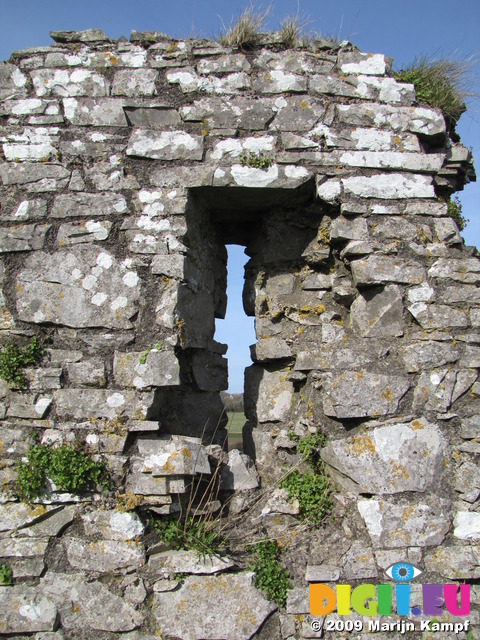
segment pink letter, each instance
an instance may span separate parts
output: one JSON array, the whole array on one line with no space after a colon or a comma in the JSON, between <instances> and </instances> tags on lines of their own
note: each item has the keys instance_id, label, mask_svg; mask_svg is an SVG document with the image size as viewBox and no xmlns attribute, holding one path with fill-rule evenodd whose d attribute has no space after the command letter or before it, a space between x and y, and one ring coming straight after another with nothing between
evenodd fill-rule
<instances>
[{"instance_id":1,"label":"pink letter","mask_svg":"<svg viewBox=\"0 0 480 640\"><path fill-rule=\"evenodd\" d=\"M460 608L458 608L457 601L457 585L451 584L448 585L444 584L444 593L445 605L448 612L455 616L466 616L470 614L470 584L464 584L460 585Z\"/></svg>"}]
</instances>

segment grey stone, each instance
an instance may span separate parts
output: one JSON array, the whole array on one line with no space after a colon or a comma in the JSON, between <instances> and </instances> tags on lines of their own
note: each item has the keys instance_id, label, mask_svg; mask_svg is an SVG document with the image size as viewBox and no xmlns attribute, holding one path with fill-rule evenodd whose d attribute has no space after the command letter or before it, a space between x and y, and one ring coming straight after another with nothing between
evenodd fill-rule
<instances>
[{"instance_id":1,"label":"grey stone","mask_svg":"<svg viewBox=\"0 0 480 640\"><path fill-rule=\"evenodd\" d=\"M144 620L144 616L98 581L85 582L83 576L76 574L66 574L50 572L41 581L38 587L39 591L55 602L61 617L62 625L65 630L75 630L82 633L90 629L99 631L124 632L132 630L141 626Z\"/></svg>"},{"instance_id":2,"label":"grey stone","mask_svg":"<svg viewBox=\"0 0 480 640\"><path fill-rule=\"evenodd\" d=\"M460 234L458 228L456 224L452 218L438 218L434 220L434 226L436 235L440 242L446 242L449 244L458 244L462 242Z\"/></svg>"},{"instance_id":3,"label":"grey stone","mask_svg":"<svg viewBox=\"0 0 480 640\"><path fill-rule=\"evenodd\" d=\"M144 527L140 519L136 513L132 512L121 512L117 510L107 511L102 511L96 510L82 516L82 521L85 532L87 536L100 536L107 540L121 540L123 541L132 540L142 535L144 531Z\"/></svg>"},{"instance_id":4,"label":"grey stone","mask_svg":"<svg viewBox=\"0 0 480 640\"><path fill-rule=\"evenodd\" d=\"M343 569L346 580L354 580L372 578L377 578L378 572L373 554L372 549L368 547L361 541L354 541L349 550L343 558Z\"/></svg>"},{"instance_id":5,"label":"grey stone","mask_svg":"<svg viewBox=\"0 0 480 640\"><path fill-rule=\"evenodd\" d=\"M308 564L306 569L305 580L307 582L319 583L332 582L337 582L340 577L341 567L333 565L327 564L316 565Z\"/></svg>"},{"instance_id":6,"label":"grey stone","mask_svg":"<svg viewBox=\"0 0 480 640\"><path fill-rule=\"evenodd\" d=\"M108 221L102 221L89 220L79 223L72 223L62 224L59 229L57 236L57 242L60 247L69 246L85 243L99 242L107 239L110 233L112 222Z\"/></svg>"},{"instance_id":7,"label":"grey stone","mask_svg":"<svg viewBox=\"0 0 480 640\"><path fill-rule=\"evenodd\" d=\"M65 98L73 96L89 96L98 97L107 96L109 92L109 84L107 80L103 75L87 69L62 70L56 69L38 69L30 72L35 93L39 97L53 95Z\"/></svg>"},{"instance_id":8,"label":"grey stone","mask_svg":"<svg viewBox=\"0 0 480 640\"><path fill-rule=\"evenodd\" d=\"M434 425L421 418L408 423L386 424L353 436L330 441L321 453L323 461L331 468L331 473L339 484L356 493L391 494L407 491L426 491L435 487L442 469L446 448L440 430ZM395 441L395 447L391 446L391 441Z\"/></svg>"},{"instance_id":9,"label":"grey stone","mask_svg":"<svg viewBox=\"0 0 480 640\"><path fill-rule=\"evenodd\" d=\"M187 93L204 91L210 94L236 94L238 90L250 88L250 77L244 72L238 72L219 77L212 75L205 77L197 75L194 69L190 67L184 67L183 69L177 70L167 71L167 81L172 84L179 84L182 92Z\"/></svg>"},{"instance_id":10,"label":"grey stone","mask_svg":"<svg viewBox=\"0 0 480 640\"><path fill-rule=\"evenodd\" d=\"M75 43L79 42L84 43L111 42L101 29L86 29L88 30L74 31L61 31L63 30L49 32L49 34L55 42L66 43Z\"/></svg>"},{"instance_id":11,"label":"grey stone","mask_svg":"<svg viewBox=\"0 0 480 640\"><path fill-rule=\"evenodd\" d=\"M476 346L466 346L465 351L464 357L461 359L460 364L463 367L476 368L480 367L480 348Z\"/></svg>"},{"instance_id":12,"label":"grey stone","mask_svg":"<svg viewBox=\"0 0 480 640\"><path fill-rule=\"evenodd\" d=\"M95 98L69 97L63 99L64 110L66 119L74 125L83 126L116 127L126 127L128 124L123 107L124 103L124 99L120 98Z\"/></svg>"},{"instance_id":13,"label":"grey stone","mask_svg":"<svg viewBox=\"0 0 480 640\"><path fill-rule=\"evenodd\" d=\"M158 438L142 437L138 438L139 455L142 459L142 472L150 473L154 476L161 476L205 474L209 475L211 471L207 453L199 438L176 435L171 436L162 436Z\"/></svg>"},{"instance_id":14,"label":"grey stone","mask_svg":"<svg viewBox=\"0 0 480 640\"><path fill-rule=\"evenodd\" d=\"M259 399L255 410L258 422L282 422L286 420L291 404L293 397L293 384L287 380L285 371L277 371L271 372L264 370L257 365L253 365L245 370L245 393L250 397L255 397Z\"/></svg>"},{"instance_id":15,"label":"grey stone","mask_svg":"<svg viewBox=\"0 0 480 640\"><path fill-rule=\"evenodd\" d=\"M228 640L247 640L251 638L277 606L266 601L261 593L254 588L252 583L253 573L241 573L211 576L188 577L179 590L154 595L153 613L162 632L168 635L177 634L185 640L193 640L221 638ZM245 616L246 609L250 615Z\"/></svg>"},{"instance_id":16,"label":"grey stone","mask_svg":"<svg viewBox=\"0 0 480 640\"><path fill-rule=\"evenodd\" d=\"M421 374L414 392L414 396L413 409L416 411L431 410L445 413L450 407L452 403L452 396L456 381L456 372L445 368L443 369L434 369L429 372L424 372Z\"/></svg>"},{"instance_id":17,"label":"grey stone","mask_svg":"<svg viewBox=\"0 0 480 640\"><path fill-rule=\"evenodd\" d=\"M272 336L272 337L260 339L258 342L250 347L252 360L255 362L263 362L281 359L290 358L293 356L290 348L286 341L278 337Z\"/></svg>"},{"instance_id":18,"label":"grey stone","mask_svg":"<svg viewBox=\"0 0 480 640\"><path fill-rule=\"evenodd\" d=\"M480 540L480 514L472 511L458 511L455 516L453 524L455 528L453 533L456 538L463 540L472 540L476 541Z\"/></svg>"},{"instance_id":19,"label":"grey stone","mask_svg":"<svg viewBox=\"0 0 480 640\"><path fill-rule=\"evenodd\" d=\"M225 464L222 468L220 476L221 484L221 488L225 490L230 490L239 491L253 489L259 487L259 478L254 463L247 454L242 454L238 449L233 449L228 454Z\"/></svg>"},{"instance_id":20,"label":"grey stone","mask_svg":"<svg viewBox=\"0 0 480 640\"><path fill-rule=\"evenodd\" d=\"M378 548L403 548L413 546L420 546L424 547L441 545L450 527L450 501L436 498L428 501L424 499L412 504L408 502L395 503L390 500L360 500L357 505L361 515L364 520L373 544Z\"/></svg>"},{"instance_id":21,"label":"grey stone","mask_svg":"<svg viewBox=\"0 0 480 640\"><path fill-rule=\"evenodd\" d=\"M69 525L72 523L76 513L76 508L73 506L67 506L65 507L54 507L52 511L48 512L48 517L34 524L32 524L18 531L16 535L23 536L27 536L33 538L45 538L57 536Z\"/></svg>"},{"instance_id":22,"label":"grey stone","mask_svg":"<svg viewBox=\"0 0 480 640\"><path fill-rule=\"evenodd\" d=\"M450 344L431 340L415 341L401 349L402 356L408 372L411 373L422 371L424 369L432 369L458 360L460 356L460 352L459 348Z\"/></svg>"},{"instance_id":23,"label":"grey stone","mask_svg":"<svg viewBox=\"0 0 480 640\"><path fill-rule=\"evenodd\" d=\"M111 91L112 96L124 95L132 97L145 96L153 96L156 92L155 83L158 76L158 72L151 69L146 69L141 68L137 69L132 69L117 71L114 76Z\"/></svg>"},{"instance_id":24,"label":"grey stone","mask_svg":"<svg viewBox=\"0 0 480 640\"><path fill-rule=\"evenodd\" d=\"M192 374L199 389L207 391L215 391L226 390L228 387L228 361L219 354L214 354L195 350L192 355Z\"/></svg>"},{"instance_id":25,"label":"grey stone","mask_svg":"<svg viewBox=\"0 0 480 640\"><path fill-rule=\"evenodd\" d=\"M368 235L367 221L363 218L358 218L353 220L349 220L342 216L341 216L332 221L330 232L330 241L347 240L367 240L369 236Z\"/></svg>"},{"instance_id":26,"label":"grey stone","mask_svg":"<svg viewBox=\"0 0 480 640\"><path fill-rule=\"evenodd\" d=\"M457 468L455 480L455 490L460 493L463 500L469 503L474 503L478 498L480 494L480 480L477 475L477 466L473 463L469 461L466 461Z\"/></svg>"},{"instance_id":27,"label":"grey stone","mask_svg":"<svg viewBox=\"0 0 480 640\"><path fill-rule=\"evenodd\" d=\"M152 274L157 275L163 275L174 278L183 279L185 272L185 256L178 254L173 254L169 255L155 255L152 260L151 269Z\"/></svg>"},{"instance_id":28,"label":"grey stone","mask_svg":"<svg viewBox=\"0 0 480 640\"><path fill-rule=\"evenodd\" d=\"M82 539L71 538L66 541L66 550L68 561L72 567L89 571L108 572L114 572L124 568L130 570L139 569L145 564L145 553L143 545L131 540L126 541L120 540L111 540L107 539L100 541L95 541L87 542Z\"/></svg>"},{"instance_id":29,"label":"grey stone","mask_svg":"<svg viewBox=\"0 0 480 640\"><path fill-rule=\"evenodd\" d=\"M42 419L46 414L52 402L52 398L50 397L35 395L21 395L13 398L9 405L7 412L7 417L13 417L31 419Z\"/></svg>"},{"instance_id":30,"label":"grey stone","mask_svg":"<svg viewBox=\"0 0 480 640\"><path fill-rule=\"evenodd\" d=\"M54 392L56 411L59 417L64 418L70 417L76 419L103 418L111 419L125 414L134 420L142 420L146 418L149 409L153 403L153 392L140 393L128 390L121 391L93 389L60 389Z\"/></svg>"},{"instance_id":31,"label":"grey stone","mask_svg":"<svg viewBox=\"0 0 480 640\"><path fill-rule=\"evenodd\" d=\"M340 104L335 106L337 121L341 124L347 124L357 126L362 126L389 127L395 131L406 131L431 136L436 136L445 132L445 122L443 116L436 110L426 107L396 107L388 105L352 104L346 105Z\"/></svg>"},{"instance_id":32,"label":"grey stone","mask_svg":"<svg viewBox=\"0 0 480 640\"><path fill-rule=\"evenodd\" d=\"M235 129L264 131L267 123L274 116L274 104L267 101L260 101L242 97L232 97L226 98L217 97L213 98L202 98L189 105L181 107L180 112L184 121L201 122L210 129Z\"/></svg>"},{"instance_id":33,"label":"grey stone","mask_svg":"<svg viewBox=\"0 0 480 640\"><path fill-rule=\"evenodd\" d=\"M250 65L245 55L243 54L231 54L229 55L223 55L214 59L203 59L199 61L197 68L199 73L207 75L214 73L216 74L221 73L232 73L240 71L249 71Z\"/></svg>"},{"instance_id":34,"label":"grey stone","mask_svg":"<svg viewBox=\"0 0 480 640\"><path fill-rule=\"evenodd\" d=\"M389 285L381 289L369 289L365 293L361 293L353 303L350 310L352 326L356 328L363 337L393 337L403 335L404 330L402 292L397 285Z\"/></svg>"},{"instance_id":35,"label":"grey stone","mask_svg":"<svg viewBox=\"0 0 480 640\"><path fill-rule=\"evenodd\" d=\"M57 609L52 601L40 591L33 588L20 585L5 587L0 587L0 604L4 613L0 622L0 633L24 633L46 631L53 631L56 625L57 615Z\"/></svg>"},{"instance_id":36,"label":"grey stone","mask_svg":"<svg viewBox=\"0 0 480 640\"><path fill-rule=\"evenodd\" d=\"M277 513L294 515L298 515L300 511L299 499L289 500L287 490L283 489L274 489L262 510L262 516L273 513ZM274 443L277 445L278 437Z\"/></svg>"},{"instance_id":37,"label":"grey stone","mask_svg":"<svg viewBox=\"0 0 480 640\"><path fill-rule=\"evenodd\" d=\"M480 578L480 554L475 546L471 547L461 546L448 546L442 545L425 558L425 566L428 571L432 571L451 580L462 580Z\"/></svg>"},{"instance_id":38,"label":"grey stone","mask_svg":"<svg viewBox=\"0 0 480 640\"><path fill-rule=\"evenodd\" d=\"M117 215L125 214L127 210L127 205L124 196L116 194L75 193L77 194L70 194L60 195L55 198L53 209L53 216L58 218L77 217ZM91 221L85 221L85 231L89 231L88 226ZM97 232L101 231L97 228ZM94 233L93 228L91 233Z\"/></svg>"},{"instance_id":39,"label":"grey stone","mask_svg":"<svg viewBox=\"0 0 480 640\"><path fill-rule=\"evenodd\" d=\"M399 402L411 386L407 379L397 376L378 374L366 371L347 371L339 375L328 373L323 375L323 386L324 390L323 403L325 414L336 418L356 418L370 416L379 416L392 414L396 412Z\"/></svg>"},{"instance_id":40,"label":"grey stone","mask_svg":"<svg viewBox=\"0 0 480 640\"><path fill-rule=\"evenodd\" d=\"M474 257L461 259L452 258L441 258L435 262L428 272L429 277L454 280L466 284L480 284L480 260Z\"/></svg>"},{"instance_id":41,"label":"grey stone","mask_svg":"<svg viewBox=\"0 0 480 640\"><path fill-rule=\"evenodd\" d=\"M469 327L469 322L468 313L460 309L456 309L445 305L433 304L427 304L423 302L417 302L407 307L409 311L423 329L447 329L451 327Z\"/></svg>"},{"instance_id":42,"label":"grey stone","mask_svg":"<svg viewBox=\"0 0 480 640\"><path fill-rule=\"evenodd\" d=\"M43 248L46 234L52 225L22 225L13 227L5 227L0 230L0 253L4 253L22 251L38 250Z\"/></svg>"},{"instance_id":43,"label":"grey stone","mask_svg":"<svg viewBox=\"0 0 480 640\"><path fill-rule=\"evenodd\" d=\"M28 200L22 200L11 213L2 212L2 219L9 220L20 222L27 220L33 220L43 218L47 215L47 201L41 198Z\"/></svg>"},{"instance_id":44,"label":"grey stone","mask_svg":"<svg viewBox=\"0 0 480 640\"><path fill-rule=\"evenodd\" d=\"M475 415L468 417L464 418L461 423L460 432L462 437L467 439L471 438L472 439L476 438L480 432L480 417Z\"/></svg>"},{"instance_id":45,"label":"grey stone","mask_svg":"<svg viewBox=\"0 0 480 640\"><path fill-rule=\"evenodd\" d=\"M307 290L328 290L332 288L334 279L331 274L315 273L309 273L302 284L302 289Z\"/></svg>"},{"instance_id":46,"label":"grey stone","mask_svg":"<svg viewBox=\"0 0 480 640\"><path fill-rule=\"evenodd\" d=\"M357 286L366 286L378 284L383 284L391 282L406 284L421 284L426 278L426 273L424 267L415 262L395 257L378 254L374 254L364 259L354 260L351 265L354 282Z\"/></svg>"},{"instance_id":47,"label":"grey stone","mask_svg":"<svg viewBox=\"0 0 480 640\"><path fill-rule=\"evenodd\" d=\"M17 66L3 62L0 67L0 100L24 97L27 92L27 77Z\"/></svg>"},{"instance_id":48,"label":"grey stone","mask_svg":"<svg viewBox=\"0 0 480 640\"><path fill-rule=\"evenodd\" d=\"M171 160L181 159L188 160L201 160L203 152L203 138L200 136L195 136L182 131L171 131L159 133L155 130L137 129L132 133L126 153L130 156L144 157L156 159Z\"/></svg>"},{"instance_id":49,"label":"grey stone","mask_svg":"<svg viewBox=\"0 0 480 640\"><path fill-rule=\"evenodd\" d=\"M113 373L117 384L123 387L130 387L141 389L152 387L160 387L176 385L180 385L180 365L173 351L159 350L155 348L141 352L115 352Z\"/></svg>"},{"instance_id":50,"label":"grey stone","mask_svg":"<svg viewBox=\"0 0 480 640\"><path fill-rule=\"evenodd\" d=\"M70 382L76 387L105 387L107 382L105 372L105 363L99 359L91 359L76 363L67 363L66 366Z\"/></svg>"},{"instance_id":51,"label":"grey stone","mask_svg":"<svg viewBox=\"0 0 480 640\"><path fill-rule=\"evenodd\" d=\"M182 550L176 551L169 550L164 552L154 554L149 557L148 565L148 569L158 575L165 577L180 573L195 574L214 574L232 568L235 564L227 558L217 556L208 554L200 555L195 551Z\"/></svg>"},{"instance_id":52,"label":"grey stone","mask_svg":"<svg viewBox=\"0 0 480 640\"><path fill-rule=\"evenodd\" d=\"M57 185L63 184L60 180L70 178L70 173L66 168L59 164L49 164L23 162L21 163L6 163L0 164L0 176L4 185L26 185L30 183L40 183L45 180L49 182L54 190Z\"/></svg>"},{"instance_id":53,"label":"grey stone","mask_svg":"<svg viewBox=\"0 0 480 640\"><path fill-rule=\"evenodd\" d=\"M125 490L132 493L147 496L158 496L160 505L164 503L159 497L167 496L169 492L169 488L167 488L167 482L165 477L155 477L150 474L143 473L139 471L137 472L133 471L128 474L126 479Z\"/></svg>"},{"instance_id":54,"label":"grey stone","mask_svg":"<svg viewBox=\"0 0 480 640\"><path fill-rule=\"evenodd\" d=\"M74 253L68 252L60 252L53 254L36 253L26 260L17 280L17 310L20 318L28 322L49 322L75 327L87 327L98 326L116 328L128 328L132 326L130 319L138 310L139 287L137 273L124 262L120 263L112 254L94 248L86 247Z\"/></svg>"}]
</instances>

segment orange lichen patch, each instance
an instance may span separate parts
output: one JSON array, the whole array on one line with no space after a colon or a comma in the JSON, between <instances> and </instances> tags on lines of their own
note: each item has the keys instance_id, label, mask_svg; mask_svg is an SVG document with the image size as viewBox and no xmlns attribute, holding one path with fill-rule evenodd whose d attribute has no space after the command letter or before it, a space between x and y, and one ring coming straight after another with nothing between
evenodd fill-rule
<instances>
[{"instance_id":1,"label":"orange lichen patch","mask_svg":"<svg viewBox=\"0 0 480 640\"><path fill-rule=\"evenodd\" d=\"M413 420L411 424L412 431L413 430L417 430L424 429L425 426L421 421L417 420Z\"/></svg>"},{"instance_id":2,"label":"orange lichen patch","mask_svg":"<svg viewBox=\"0 0 480 640\"><path fill-rule=\"evenodd\" d=\"M375 453L375 447L370 437L365 435L360 435L355 437L354 437L348 441L348 447L358 456L365 454L371 454ZM348 448L345 448L346 453Z\"/></svg>"},{"instance_id":3,"label":"orange lichen patch","mask_svg":"<svg viewBox=\"0 0 480 640\"><path fill-rule=\"evenodd\" d=\"M401 541L402 541L402 545L408 546L408 537L406 533L402 530L393 530L391 534L392 540L396 540L397 539Z\"/></svg>"},{"instance_id":4,"label":"orange lichen patch","mask_svg":"<svg viewBox=\"0 0 480 640\"><path fill-rule=\"evenodd\" d=\"M236 610L234 613L236 617L237 623L240 629L241 625L247 624L254 625L256 621L256 617L254 612L252 612L248 606L246 606Z\"/></svg>"},{"instance_id":5,"label":"orange lichen patch","mask_svg":"<svg viewBox=\"0 0 480 640\"><path fill-rule=\"evenodd\" d=\"M71 612L72 613L77 613L79 611L79 607L74 603L72 601Z\"/></svg>"},{"instance_id":6,"label":"orange lichen patch","mask_svg":"<svg viewBox=\"0 0 480 640\"><path fill-rule=\"evenodd\" d=\"M380 396L387 400L387 402L391 402L393 398L390 390L387 386L380 394Z\"/></svg>"},{"instance_id":7,"label":"orange lichen patch","mask_svg":"<svg viewBox=\"0 0 480 640\"><path fill-rule=\"evenodd\" d=\"M405 507L402 514L401 518L403 522L406 522L414 516L416 512L416 507L412 506L408 507Z\"/></svg>"},{"instance_id":8,"label":"orange lichen patch","mask_svg":"<svg viewBox=\"0 0 480 640\"><path fill-rule=\"evenodd\" d=\"M423 457L428 457L429 453L428 450L424 450L423 455Z\"/></svg>"},{"instance_id":9,"label":"orange lichen patch","mask_svg":"<svg viewBox=\"0 0 480 640\"><path fill-rule=\"evenodd\" d=\"M306 101L302 100L299 104L299 107L302 109L308 108L308 103Z\"/></svg>"},{"instance_id":10,"label":"orange lichen patch","mask_svg":"<svg viewBox=\"0 0 480 640\"><path fill-rule=\"evenodd\" d=\"M399 479L402 478L408 479L410 476L408 472L406 470L405 466L400 464L396 464L392 461L390 461L391 466L392 464L392 469L391 469L393 474L396 474Z\"/></svg>"}]
</instances>

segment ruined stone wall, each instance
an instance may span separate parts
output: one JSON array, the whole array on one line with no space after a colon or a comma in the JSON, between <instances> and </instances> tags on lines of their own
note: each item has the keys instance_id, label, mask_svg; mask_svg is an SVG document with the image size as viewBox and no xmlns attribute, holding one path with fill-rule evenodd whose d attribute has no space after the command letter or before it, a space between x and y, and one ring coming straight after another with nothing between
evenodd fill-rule
<instances>
[{"instance_id":1,"label":"ruined stone wall","mask_svg":"<svg viewBox=\"0 0 480 640\"><path fill-rule=\"evenodd\" d=\"M0 588L0 632L16 637L149 640L157 636L181 638L276 639L322 637L310 628L308 582L384 582L384 568L403 560L422 568L426 584L480 579L479 453L480 263L476 249L465 246L443 200L474 177L471 155L446 128L442 113L416 104L414 86L395 82L388 59L324 40L298 50L284 50L272 33L248 53L203 40L174 41L161 34L132 34L131 41L112 42L96 31L54 34L55 45L14 53L0 68L0 173L1 329L3 341L24 345L33 334L46 339L46 356L25 371L26 386L1 383L1 439L0 562L13 568L14 586ZM293 583L285 611L264 600L238 556L197 558L194 552L172 552L144 533L149 514L175 514L188 503L191 478L206 478L217 472L230 499L230 512L247 538L263 531L282 542ZM226 243L242 244L250 258L245 270L244 308L255 320L257 339L246 374L244 452L227 453L220 391L227 388L226 347L214 341L215 320L226 313ZM55 444L76 441L109 463L115 489L70 494L51 484L30 506L16 499L16 466L33 442ZM321 456L335 484L333 519L313 530L299 529L295 510L275 488L280 477L299 461L290 434L320 433L329 437ZM478 588L473 584L471 622L478 625ZM216 496L201 508L219 509Z\"/></svg>"}]
</instances>

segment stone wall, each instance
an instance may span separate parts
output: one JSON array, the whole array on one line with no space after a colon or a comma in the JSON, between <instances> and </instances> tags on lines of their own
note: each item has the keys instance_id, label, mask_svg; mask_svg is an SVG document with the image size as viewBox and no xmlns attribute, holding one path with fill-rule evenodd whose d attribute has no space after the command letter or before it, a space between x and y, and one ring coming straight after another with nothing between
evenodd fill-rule
<instances>
[{"instance_id":1,"label":"stone wall","mask_svg":"<svg viewBox=\"0 0 480 640\"><path fill-rule=\"evenodd\" d=\"M257 639L322 637L310 628L308 582L382 582L384 568L405 560L424 570L423 582L473 582L471 624L478 624L480 557L479 472L480 262L476 249L465 245L443 199L474 178L471 153L447 130L441 112L416 104L414 86L395 82L389 59L323 40L302 49L284 50L273 33L262 37L258 48L245 53L205 40L175 41L162 34L132 32L131 41L112 42L98 31L52 33L55 45L16 52L0 68L0 174L1 328L3 340L25 344L33 334L47 338L45 357L26 372L27 386L1 385L1 442L0 559L14 570L14 587L0 587L0 600L6 613L0 631L16 637L149 640L154 637ZM221 477L221 492L201 508L215 512L227 494L237 526L247 537L262 531L281 541L294 584L285 611L266 601L239 556L197 558L194 552L172 552L144 533L149 513L176 514L189 502L191 478L202 480ZM250 259L245 268L244 308L255 320L257 340L246 372L244 450L227 453L220 391L227 388L226 346L214 341L215 320L226 313L226 243L243 244ZM16 466L33 442L52 444L77 441L109 463L114 483L112 492L65 493L50 483L45 493L28 506L15 497ZM299 461L290 433L302 436L317 432L329 436L321 455L335 485L333 518L313 531L299 525L294 508L274 489L281 475ZM187 575L178 585L172 576Z\"/></svg>"}]
</instances>

